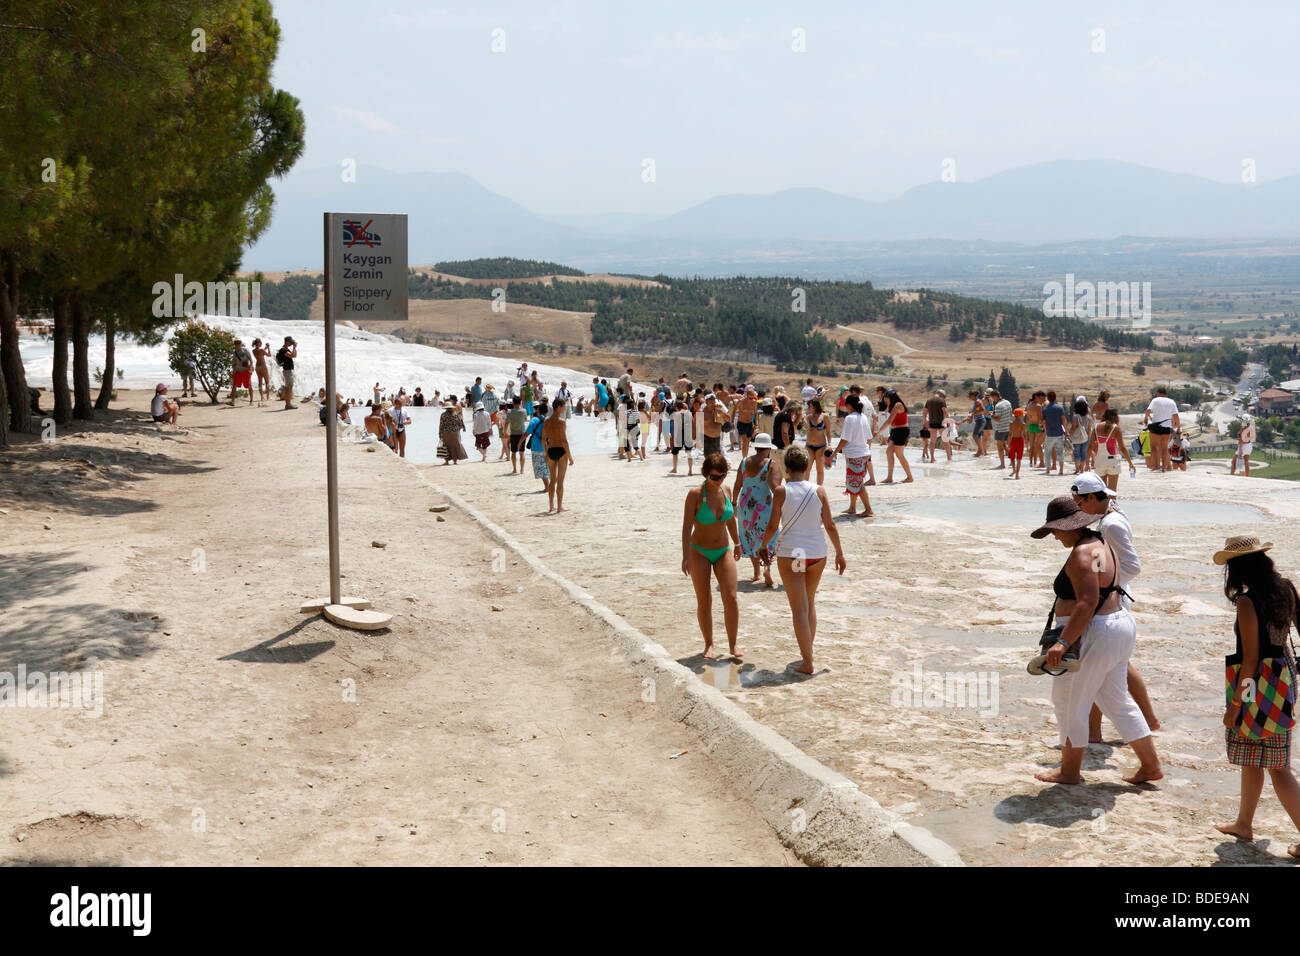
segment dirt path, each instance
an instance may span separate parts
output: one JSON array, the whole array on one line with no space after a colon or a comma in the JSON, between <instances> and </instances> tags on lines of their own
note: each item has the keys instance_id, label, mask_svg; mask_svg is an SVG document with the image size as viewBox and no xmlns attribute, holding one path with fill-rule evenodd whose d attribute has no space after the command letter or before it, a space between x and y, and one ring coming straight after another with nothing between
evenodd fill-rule
<instances>
[{"instance_id":1,"label":"dirt path","mask_svg":"<svg viewBox=\"0 0 1300 956\"><path fill-rule=\"evenodd\" d=\"M345 445L341 457L344 587L396 616L388 632L345 632L296 608L326 588L323 442L314 411L186 406L183 433L162 432L133 412L98 430L0 453L0 672L101 669L103 715L94 720L71 708L0 709L5 731L0 747L0 862L240 864L783 864L796 862L706 756L694 734L641 701L641 687L591 623L553 589L524 575L458 513L430 514L431 494L388 454Z\"/></svg>"}]
</instances>

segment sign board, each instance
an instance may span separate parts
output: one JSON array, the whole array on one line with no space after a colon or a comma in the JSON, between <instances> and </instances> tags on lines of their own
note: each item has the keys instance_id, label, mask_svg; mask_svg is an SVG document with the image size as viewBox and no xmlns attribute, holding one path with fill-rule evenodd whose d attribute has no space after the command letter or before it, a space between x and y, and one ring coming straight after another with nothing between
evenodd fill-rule
<instances>
[{"instance_id":1,"label":"sign board","mask_svg":"<svg viewBox=\"0 0 1300 956\"><path fill-rule=\"evenodd\" d=\"M405 321L408 317L407 215L403 214L326 213L326 288L329 299L325 306L334 320Z\"/></svg>"}]
</instances>

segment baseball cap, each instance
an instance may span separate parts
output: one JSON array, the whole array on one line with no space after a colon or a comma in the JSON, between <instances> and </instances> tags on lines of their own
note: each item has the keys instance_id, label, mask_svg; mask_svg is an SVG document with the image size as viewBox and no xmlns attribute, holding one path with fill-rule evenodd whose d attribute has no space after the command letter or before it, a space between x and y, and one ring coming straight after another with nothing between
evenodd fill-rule
<instances>
[{"instance_id":1,"label":"baseball cap","mask_svg":"<svg viewBox=\"0 0 1300 956\"><path fill-rule=\"evenodd\" d=\"M1110 489L1100 477L1093 472L1084 472L1076 477L1071 487L1071 491L1076 494L1085 495L1105 492L1109 497L1117 497L1117 492Z\"/></svg>"},{"instance_id":2,"label":"baseball cap","mask_svg":"<svg viewBox=\"0 0 1300 956\"><path fill-rule=\"evenodd\" d=\"M1016 408L1012 411L1014 416L1023 416L1025 413L1023 408Z\"/></svg>"}]
</instances>

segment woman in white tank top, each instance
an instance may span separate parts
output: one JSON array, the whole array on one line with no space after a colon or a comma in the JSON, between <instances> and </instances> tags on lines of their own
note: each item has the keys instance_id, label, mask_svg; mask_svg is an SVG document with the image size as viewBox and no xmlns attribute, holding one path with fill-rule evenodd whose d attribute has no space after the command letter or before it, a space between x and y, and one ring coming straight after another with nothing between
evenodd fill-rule
<instances>
[{"instance_id":1,"label":"woman in white tank top","mask_svg":"<svg viewBox=\"0 0 1300 956\"><path fill-rule=\"evenodd\" d=\"M766 550L779 531L776 550L777 567L791 608L795 634L803 661L795 670L803 674L814 674L812 651L816 630L815 595L827 562L826 534L834 545L836 572L843 574L846 564L825 488L808 481L810 458L806 449L797 445L784 450L784 463L787 476L786 484L774 490L772 513L760 548Z\"/></svg>"}]
</instances>

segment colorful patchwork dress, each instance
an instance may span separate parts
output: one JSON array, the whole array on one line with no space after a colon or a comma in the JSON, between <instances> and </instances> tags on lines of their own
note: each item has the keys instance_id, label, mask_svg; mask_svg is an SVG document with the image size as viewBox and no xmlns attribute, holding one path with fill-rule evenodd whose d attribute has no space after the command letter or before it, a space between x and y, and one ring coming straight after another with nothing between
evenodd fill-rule
<instances>
[{"instance_id":1,"label":"colorful patchwork dress","mask_svg":"<svg viewBox=\"0 0 1300 956\"><path fill-rule=\"evenodd\" d=\"M737 515L742 553L749 557L757 557L771 517L773 497L768 481L768 470L772 462L767 459L756 477L744 476L737 506Z\"/></svg>"}]
</instances>

